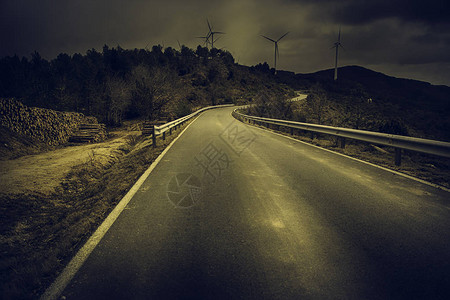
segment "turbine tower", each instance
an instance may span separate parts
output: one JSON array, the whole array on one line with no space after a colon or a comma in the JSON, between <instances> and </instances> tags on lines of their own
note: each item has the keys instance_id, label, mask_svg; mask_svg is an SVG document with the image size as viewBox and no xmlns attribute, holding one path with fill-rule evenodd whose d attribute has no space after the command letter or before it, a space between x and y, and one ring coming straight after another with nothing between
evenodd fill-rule
<instances>
[{"instance_id":1,"label":"turbine tower","mask_svg":"<svg viewBox=\"0 0 450 300\"><path fill-rule=\"evenodd\" d=\"M340 41L341 32L341 28L339 28L338 41L334 43L334 45L331 49L335 48L335 64L334 79L336 82L337 78L337 74L338 56L338 51L339 47L343 48L344 49Z\"/></svg>"},{"instance_id":2,"label":"turbine tower","mask_svg":"<svg viewBox=\"0 0 450 300\"><path fill-rule=\"evenodd\" d=\"M279 57L278 42L290 32L286 32L286 33L276 40L274 40L270 38L263 35L261 36L268 40L274 43L275 48L274 59L274 64L275 74L276 74L277 56Z\"/></svg>"}]
</instances>

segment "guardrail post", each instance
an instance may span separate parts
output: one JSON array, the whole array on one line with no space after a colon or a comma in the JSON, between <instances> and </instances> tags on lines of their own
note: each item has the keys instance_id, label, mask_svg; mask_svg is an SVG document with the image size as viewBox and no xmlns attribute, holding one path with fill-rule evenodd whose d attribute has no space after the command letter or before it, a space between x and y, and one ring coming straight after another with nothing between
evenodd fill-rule
<instances>
[{"instance_id":1,"label":"guardrail post","mask_svg":"<svg viewBox=\"0 0 450 300\"><path fill-rule=\"evenodd\" d=\"M153 147L156 147L156 125L153 125L152 134L152 141Z\"/></svg>"},{"instance_id":2,"label":"guardrail post","mask_svg":"<svg viewBox=\"0 0 450 300\"><path fill-rule=\"evenodd\" d=\"M341 149L345 148L345 146L346 142L345 137L339 137L339 144L340 148L343 148Z\"/></svg>"},{"instance_id":3,"label":"guardrail post","mask_svg":"<svg viewBox=\"0 0 450 300\"><path fill-rule=\"evenodd\" d=\"M395 148L395 164L396 166L400 166L401 164L401 159L402 149L400 148Z\"/></svg>"},{"instance_id":4,"label":"guardrail post","mask_svg":"<svg viewBox=\"0 0 450 300\"><path fill-rule=\"evenodd\" d=\"M166 138L166 132L164 130L163 135L163 140L167 139Z\"/></svg>"},{"instance_id":5,"label":"guardrail post","mask_svg":"<svg viewBox=\"0 0 450 300\"><path fill-rule=\"evenodd\" d=\"M169 135L173 134L172 133L172 128L169 128Z\"/></svg>"},{"instance_id":6,"label":"guardrail post","mask_svg":"<svg viewBox=\"0 0 450 300\"><path fill-rule=\"evenodd\" d=\"M290 135L294 135L294 130L291 126L290 131Z\"/></svg>"}]
</instances>

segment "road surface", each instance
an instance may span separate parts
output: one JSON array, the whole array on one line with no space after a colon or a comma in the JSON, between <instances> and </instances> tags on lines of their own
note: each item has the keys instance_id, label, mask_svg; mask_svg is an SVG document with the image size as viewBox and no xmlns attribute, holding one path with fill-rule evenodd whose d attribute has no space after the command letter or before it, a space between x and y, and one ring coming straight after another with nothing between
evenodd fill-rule
<instances>
[{"instance_id":1,"label":"road surface","mask_svg":"<svg viewBox=\"0 0 450 300\"><path fill-rule=\"evenodd\" d=\"M231 117L232 107L206 111L191 124L156 167L63 292L66 299L445 299L450 295L450 226L449 193L394 174L387 171L240 123Z\"/></svg>"}]
</instances>

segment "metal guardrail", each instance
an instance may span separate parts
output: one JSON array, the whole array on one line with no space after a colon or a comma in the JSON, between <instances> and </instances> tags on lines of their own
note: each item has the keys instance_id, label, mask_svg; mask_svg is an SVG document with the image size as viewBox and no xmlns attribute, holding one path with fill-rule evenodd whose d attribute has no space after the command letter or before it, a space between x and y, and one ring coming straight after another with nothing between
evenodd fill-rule
<instances>
[{"instance_id":1,"label":"metal guardrail","mask_svg":"<svg viewBox=\"0 0 450 300\"><path fill-rule=\"evenodd\" d=\"M291 135L293 134L293 130L297 129L336 136L341 138L340 144L343 149L345 146L345 138L348 138L361 141L393 147L395 148L395 164L399 166L401 163L401 150L403 149L446 157L450 157L450 143L441 141L432 140L375 132L338 127L336 127L291 121L258 117L246 115L239 112L237 107L232 113L234 117L242 121L264 124L267 128L271 124L273 125L286 127L291 129ZM241 107L241 109L246 107Z\"/></svg>"},{"instance_id":2,"label":"metal guardrail","mask_svg":"<svg viewBox=\"0 0 450 300\"><path fill-rule=\"evenodd\" d=\"M227 104L223 105L211 106L200 109L188 115L170 122L164 124L159 126L155 125L153 125L152 134L152 139L153 147L156 147L157 143L156 138L157 136L162 135L164 141L166 137L166 133L168 130L170 135L171 134L173 129L176 129L175 130L185 122L203 112L210 109L225 107L230 107L235 105L233 104Z\"/></svg>"}]
</instances>

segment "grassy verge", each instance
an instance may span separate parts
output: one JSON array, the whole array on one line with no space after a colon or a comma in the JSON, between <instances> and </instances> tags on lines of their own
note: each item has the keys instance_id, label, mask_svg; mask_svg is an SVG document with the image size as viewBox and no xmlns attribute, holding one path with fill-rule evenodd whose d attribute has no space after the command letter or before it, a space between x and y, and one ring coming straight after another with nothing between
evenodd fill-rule
<instances>
[{"instance_id":1,"label":"grassy verge","mask_svg":"<svg viewBox=\"0 0 450 300\"><path fill-rule=\"evenodd\" d=\"M251 125L292 137L299 140L340 153L353 157L406 174L438 185L446 188L450 188L450 159L411 151L404 151L402 155L402 161L401 166L395 166L395 150L391 147L380 146L354 140L346 139L346 147L341 149L338 145L338 139L332 136L323 134L314 134L314 136L309 133L300 130L294 132L294 135L290 135L290 129L286 129L280 128L280 130L271 129L258 125Z\"/></svg>"},{"instance_id":2,"label":"grassy verge","mask_svg":"<svg viewBox=\"0 0 450 300\"><path fill-rule=\"evenodd\" d=\"M62 270L76 252L85 242L142 174L165 148L183 129L179 129L163 141L158 138L158 147L153 148L149 138L130 136L126 144L106 161L93 155L84 163L77 166L69 173L56 191L51 195L7 194L0 195L0 215L2 216L0 226L0 299L37 299Z\"/></svg>"}]
</instances>

